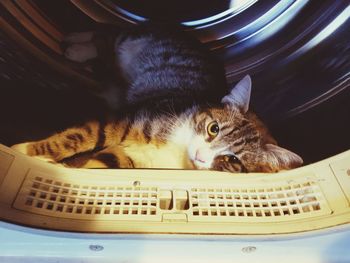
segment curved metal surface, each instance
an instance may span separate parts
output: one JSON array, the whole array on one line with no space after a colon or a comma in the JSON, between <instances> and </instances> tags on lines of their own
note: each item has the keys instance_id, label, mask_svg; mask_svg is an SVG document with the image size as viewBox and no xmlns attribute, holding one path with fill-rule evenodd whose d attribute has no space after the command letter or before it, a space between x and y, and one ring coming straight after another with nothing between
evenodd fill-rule
<instances>
[{"instance_id":1,"label":"curved metal surface","mask_svg":"<svg viewBox=\"0 0 350 263\"><path fill-rule=\"evenodd\" d=\"M60 90L76 92L83 90L96 90L97 84L89 67L65 60L62 56L60 46L63 35L69 32L91 30L111 24L119 27L132 26L147 19L160 20L169 20L182 23L183 28L198 38L207 46L225 63L228 82L235 82L247 74L253 75L253 90L251 104L253 108L264 120L268 121L275 135L286 147L301 153L310 152L303 156L306 162L313 161L344 151L350 147L350 142L347 135L350 131L350 124L342 120L349 119L350 79L350 12L349 1L289 0L278 1L234 0L213 1L187 0L172 1L152 0L146 2L133 0L70 0L63 1L25 0L7 1L0 2L0 19L2 35L2 53L0 81L7 86L28 87L21 91L24 95L31 93L32 98L44 97L37 87L45 87L54 98ZM334 134L337 129L337 136L332 136L333 140L322 143L324 149L319 149L319 142ZM74 108L74 99L71 95L69 110ZM36 77L38 72L47 72L39 78ZM29 73L23 75L22 68ZM58 107L59 103L52 103ZM314 152L325 153L319 155Z\"/></svg>"},{"instance_id":2,"label":"curved metal surface","mask_svg":"<svg viewBox=\"0 0 350 263\"><path fill-rule=\"evenodd\" d=\"M218 1L214 2L182 1L167 2L154 0L143 4L138 1L112 0L98 0L94 1L78 0L71 1L86 14L100 22L122 25L129 24L135 24L148 20L169 20L182 23L185 30L189 31L198 38L223 60L226 66L228 82L235 82L247 73L253 75L255 92L252 102L258 112L270 119L281 119L299 114L321 103L342 92L349 92L349 77L350 65L345 62L340 65L339 61L344 61L344 57L349 58L349 45L346 39L350 37L349 28L350 7L348 1L318 1L312 0L260 1ZM318 77L321 73L327 75L327 81L318 82ZM308 76L303 76L303 72L308 72ZM337 54L333 49L336 44ZM317 60L322 59L322 66Z\"/></svg>"},{"instance_id":3,"label":"curved metal surface","mask_svg":"<svg viewBox=\"0 0 350 263\"><path fill-rule=\"evenodd\" d=\"M79 81L89 87L96 89L97 84L89 75L89 73L81 66L77 66L69 61L65 60L62 56L61 42L65 33L46 16L35 2L30 0L26 1L21 0L11 1L0 1L0 23L1 29L0 33L1 38L7 36L17 43L13 47L14 49L17 44L33 55L34 59L38 59L57 72L57 73ZM9 44L4 40L2 42L4 46L0 52L4 56L2 62L6 64L6 53L11 53L12 45L8 48L4 47ZM11 64L19 64L16 66L21 68L22 60L11 61ZM3 71L9 71L6 66ZM28 69L32 68L29 65Z\"/></svg>"}]
</instances>

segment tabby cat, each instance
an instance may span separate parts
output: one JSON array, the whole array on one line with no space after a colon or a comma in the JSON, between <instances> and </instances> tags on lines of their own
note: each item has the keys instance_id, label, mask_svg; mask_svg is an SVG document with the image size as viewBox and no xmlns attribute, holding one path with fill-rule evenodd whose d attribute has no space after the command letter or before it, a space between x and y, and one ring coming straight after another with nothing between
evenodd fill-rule
<instances>
[{"instance_id":1,"label":"tabby cat","mask_svg":"<svg viewBox=\"0 0 350 263\"><path fill-rule=\"evenodd\" d=\"M262 122L252 112L248 111L251 91L251 80L249 76L244 77L234 88L229 89L226 83L223 65L214 58L200 43L178 30L169 31L156 28L139 27L140 29L118 35L113 41L102 41L89 33L71 35L66 40L71 44L66 51L66 58L80 62L104 56L106 61L114 61L105 68L112 68L116 77L114 83L118 86L105 92L112 103L118 98L118 106L124 108L118 113L100 120L92 120L82 125L65 130L40 141L17 144L13 148L31 156L41 157L71 167L98 168L163 168L186 169L206 169L235 172L274 172L284 169L290 169L302 165L302 160L298 155L278 146ZM113 58L106 59L108 47L112 47Z\"/></svg>"}]
</instances>

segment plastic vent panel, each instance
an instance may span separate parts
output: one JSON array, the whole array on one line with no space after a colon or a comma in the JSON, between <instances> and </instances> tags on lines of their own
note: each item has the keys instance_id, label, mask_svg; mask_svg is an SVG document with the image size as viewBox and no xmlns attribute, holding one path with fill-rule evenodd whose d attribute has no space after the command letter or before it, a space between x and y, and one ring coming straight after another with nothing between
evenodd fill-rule
<instances>
[{"instance_id":1,"label":"plastic vent panel","mask_svg":"<svg viewBox=\"0 0 350 263\"><path fill-rule=\"evenodd\" d=\"M0 185L0 219L29 226L66 231L104 233L179 233L205 234L283 234L315 230L350 223L349 189L350 161L350 150L320 162L293 170L272 174L236 174L208 171L136 169L70 169L51 164L16 152L0 144L0 159L2 183Z\"/></svg>"},{"instance_id":2,"label":"plastic vent panel","mask_svg":"<svg viewBox=\"0 0 350 263\"><path fill-rule=\"evenodd\" d=\"M119 181L109 182L89 183L77 180L66 182L63 175L62 180L58 180L59 176L51 177L31 170L27 175L13 206L18 209L38 214L60 218L69 218L95 220L126 220L130 221L139 220L154 221L158 222L163 220L163 214L179 213L186 214L187 221L198 222L247 222L285 220L290 220L330 214L331 212L316 181L309 177L288 183L284 180L273 186L264 184L244 184L240 183L230 184L224 188L219 188L215 186L208 188L208 184L194 183L188 188L169 190L166 184L158 182L151 186L133 186L131 182L127 183ZM182 200L177 196L182 192ZM181 201L184 205L175 205ZM168 193L165 200L164 193ZM164 207L164 202L169 203ZM281 186L283 181L285 185Z\"/></svg>"},{"instance_id":3,"label":"plastic vent panel","mask_svg":"<svg viewBox=\"0 0 350 263\"><path fill-rule=\"evenodd\" d=\"M45 215L51 215L55 217L87 219L96 219L96 215L105 220L119 220L117 219L125 220L125 216L129 220L148 220L146 219L156 220L158 203L158 189L155 187L135 187L119 185L118 186L104 185L83 185L68 183L42 176L35 176L29 175L26 180L17 199L16 200L14 206L19 209Z\"/></svg>"},{"instance_id":4,"label":"plastic vent panel","mask_svg":"<svg viewBox=\"0 0 350 263\"><path fill-rule=\"evenodd\" d=\"M195 221L197 217L204 218L202 217L213 218L216 220L228 220L232 221L233 217L254 220L279 219L277 220L291 219L291 217L299 218L301 217L332 213L324 199L320 188L316 182L311 180L309 181L294 182L283 186L278 186L265 188L261 187L253 188L225 188L221 189L203 188L195 188L191 189L192 216Z\"/></svg>"}]
</instances>

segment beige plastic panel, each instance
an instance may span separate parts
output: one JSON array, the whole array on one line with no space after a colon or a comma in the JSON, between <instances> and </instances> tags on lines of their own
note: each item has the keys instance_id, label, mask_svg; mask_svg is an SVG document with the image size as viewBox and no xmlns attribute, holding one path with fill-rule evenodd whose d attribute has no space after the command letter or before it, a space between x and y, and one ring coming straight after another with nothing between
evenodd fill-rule
<instances>
[{"instance_id":1,"label":"beige plastic panel","mask_svg":"<svg viewBox=\"0 0 350 263\"><path fill-rule=\"evenodd\" d=\"M333 171L336 176L337 180L338 180L342 190L346 196L348 201L348 205L350 206L350 167L349 162L343 162L340 160L332 163L331 167Z\"/></svg>"},{"instance_id":2,"label":"beige plastic panel","mask_svg":"<svg viewBox=\"0 0 350 263\"><path fill-rule=\"evenodd\" d=\"M29 171L27 176L13 205L13 207L17 209L34 213L62 218L84 219L89 220L95 220L97 214L99 219L108 220L116 220L161 221L161 214L158 210L159 204L159 188L150 186L148 187L134 187L124 183L112 182L109 183L99 180L99 182L83 182L78 179L68 180L62 174L62 178L47 175L39 172Z\"/></svg>"},{"instance_id":3,"label":"beige plastic panel","mask_svg":"<svg viewBox=\"0 0 350 263\"><path fill-rule=\"evenodd\" d=\"M265 234L299 232L329 227L350 222L350 175L350 151L318 163L297 169L276 174L233 174L217 172L172 170L94 170L65 168L43 162L16 152L0 144L0 198L0 218L7 221L38 227L74 231L103 232L162 233Z\"/></svg>"},{"instance_id":4,"label":"beige plastic panel","mask_svg":"<svg viewBox=\"0 0 350 263\"><path fill-rule=\"evenodd\" d=\"M13 157L12 155L2 151L0 151L0 187L3 181L3 180L7 174L9 168L11 164L14 159L14 155Z\"/></svg>"}]
</instances>

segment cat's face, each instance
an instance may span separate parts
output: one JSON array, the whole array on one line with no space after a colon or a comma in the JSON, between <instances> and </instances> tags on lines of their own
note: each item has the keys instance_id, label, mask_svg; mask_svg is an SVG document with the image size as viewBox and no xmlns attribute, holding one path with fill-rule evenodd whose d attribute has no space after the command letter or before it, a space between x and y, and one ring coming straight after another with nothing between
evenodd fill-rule
<instances>
[{"instance_id":1,"label":"cat's face","mask_svg":"<svg viewBox=\"0 0 350 263\"><path fill-rule=\"evenodd\" d=\"M234 172L275 172L281 170L294 168L302 165L302 160L298 155L276 145L275 141L269 134L268 130L255 114L248 111L248 107L250 95L251 80L246 77L233 89L231 93L223 98L221 106L217 107L198 108L192 115L191 125L193 130L188 146L188 154L195 167L199 169L210 169Z\"/></svg>"}]
</instances>

